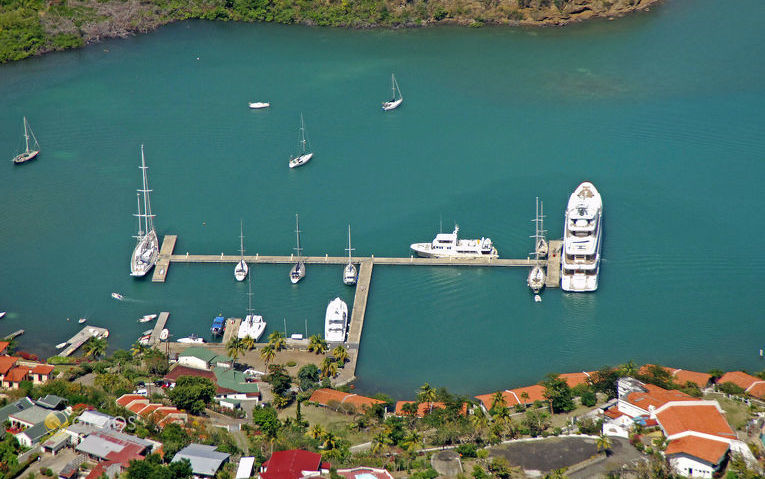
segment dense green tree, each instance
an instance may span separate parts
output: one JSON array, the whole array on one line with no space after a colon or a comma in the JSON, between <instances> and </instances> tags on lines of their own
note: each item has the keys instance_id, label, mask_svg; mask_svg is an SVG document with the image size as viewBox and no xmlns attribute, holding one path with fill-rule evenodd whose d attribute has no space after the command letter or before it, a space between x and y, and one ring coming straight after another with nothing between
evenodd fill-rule
<instances>
[{"instance_id":1,"label":"dense green tree","mask_svg":"<svg viewBox=\"0 0 765 479\"><path fill-rule=\"evenodd\" d=\"M202 413L207 406L211 403L215 395L216 387L210 379L204 377L188 376L180 376L176 382L176 386L168 391L168 396L174 405L180 409L183 409L192 414L198 415Z\"/></svg>"},{"instance_id":2,"label":"dense green tree","mask_svg":"<svg viewBox=\"0 0 765 479\"><path fill-rule=\"evenodd\" d=\"M540 410L531 410L527 411L523 420L523 425L529 430L529 434L534 437L539 436L549 425L549 414Z\"/></svg>"},{"instance_id":3,"label":"dense green tree","mask_svg":"<svg viewBox=\"0 0 765 479\"><path fill-rule=\"evenodd\" d=\"M157 455L150 455L147 459L142 461L132 460L127 470L127 479L187 479L192 477L193 473L189 459L184 459L180 461L171 463L168 465L163 465Z\"/></svg>"},{"instance_id":4,"label":"dense green tree","mask_svg":"<svg viewBox=\"0 0 765 479\"><path fill-rule=\"evenodd\" d=\"M350 358L348 351L342 345L338 345L332 350L332 354L335 359L343 366Z\"/></svg>"},{"instance_id":5,"label":"dense green tree","mask_svg":"<svg viewBox=\"0 0 765 479\"><path fill-rule=\"evenodd\" d=\"M318 367L314 364L309 364L302 366L298 372L297 377L301 391L308 391L317 387L320 379L320 372Z\"/></svg>"},{"instance_id":6,"label":"dense green tree","mask_svg":"<svg viewBox=\"0 0 765 479\"><path fill-rule=\"evenodd\" d=\"M745 390L739 386L731 382L727 382L715 385L717 390L726 394L739 395L744 394Z\"/></svg>"},{"instance_id":7,"label":"dense green tree","mask_svg":"<svg viewBox=\"0 0 765 479\"><path fill-rule=\"evenodd\" d=\"M184 431L182 427L174 423L168 425L160 432L159 437L163 445L163 449L164 457L170 461L177 452L191 443L191 439L186 431Z\"/></svg>"},{"instance_id":8,"label":"dense green tree","mask_svg":"<svg viewBox=\"0 0 765 479\"><path fill-rule=\"evenodd\" d=\"M618 393L617 388L617 382L620 376L619 371L606 365L590 376L588 380L589 383L595 392L599 392L605 394L610 399L616 398Z\"/></svg>"},{"instance_id":9,"label":"dense green tree","mask_svg":"<svg viewBox=\"0 0 765 479\"><path fill-rule=\"evenodd\" d=\"M549 374L542 384L545 387L544 396L550 403L551 407L553 413L567 412L575 409L571 389L566 381L555 374Z\"/></svg>"},{"instance_id":10,"label":"dense green tree","mask_svg":"<svg viewBox=\"0 0 765 479\"><path fill-rule=\"evenodd\" d=\"M85 356L97 359L105 354L107 347L107 343L106 339L91 337L82 346Z\"/></svg>"},{"instance_id":11,"label":"dense green tree","mask_svg":"<svg viewBox=\"0 0 765 479\"><path fill-rule=\"evenodd\" d=\"M312 335L309 339L309 343L308 350L317 354L323 354L328 350L328 346L326 341L319 335Z\"/></svg>"},{"instance_id":12,"label":"dense green tree","mask_svg":"<svg viewBox=\"0 0 765 479\"><path fill-rule=\"evenodd\" d=\"M640 380L644 382L656 385L665 389L671 389L675 387L672 374L665 368L659 365L647 365L635 376Z\"/></svg>"},{"instance_id":13,"label":"dense green tree","mask_svg":"<svg viewBox=\"0 0 765 479\"><path fill-rule=\"evenodd\" d=\"M270 407L264 407L260 408L255 408L252 414L253 422L263 433L267 438L272 439L276 438L282 426L282 425L278 418L278 414L276 410Z\"/></svg>"},{"instance_id":14,"label":"dense green tree","mask_svg":"<svg viewBox=\"0 0 765 479\"><path fill-rule=\"evenodd\" d=\"M0 443L0 472L3 476L12 468L18 465L17 456L21 448L20 445L14 436L10 434L6 434L5 438Z\"/></svg>"},{"instance_id":15,"label":"dense green tree","mask_svg":"<svg viewBox=\"0 0 765 479\"><path fill-rule=\"evenodd\" d=\"M273 393L280 396L284 396L290 389L292 384L291 382L291 378L286 372L283 366L279 365L269 365L269 373L264 379L271 384Z\"/></svg>"},{"instance_id":16,"label":"dense green tree","mask_svg":"<svg viewBox=\"0 0 765 479\"><path fill-rule=\"evenodd\" d=\"M268 345L271 346L276 353L286 348L286 342L284 334L280 331L273 331L269 336Z\"/></svg>"}]
</instances>

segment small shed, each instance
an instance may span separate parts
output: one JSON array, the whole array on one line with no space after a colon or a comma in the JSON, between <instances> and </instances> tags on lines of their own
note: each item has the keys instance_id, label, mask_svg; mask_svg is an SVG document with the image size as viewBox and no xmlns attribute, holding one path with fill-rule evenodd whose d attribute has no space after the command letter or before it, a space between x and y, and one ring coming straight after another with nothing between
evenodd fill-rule
<instances>
[{"instance_id":1,"label":"small shed","mask_svg":"<svg viewBox=\"0 0 765 479\"><path fill-rule=\"evenodd\" d=\"M239 463L235 479L247 479L251 477L255 459L254 457L248 457L242 457Z\"/></svg>"}]
</instances>

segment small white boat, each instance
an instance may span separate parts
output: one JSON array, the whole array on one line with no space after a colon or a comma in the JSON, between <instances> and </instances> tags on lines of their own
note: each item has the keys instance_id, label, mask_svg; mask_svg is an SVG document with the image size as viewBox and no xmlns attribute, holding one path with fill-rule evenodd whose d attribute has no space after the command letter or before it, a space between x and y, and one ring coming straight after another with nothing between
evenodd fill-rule
<instances>
[{"instance_id":1,"label":"small white boat","mask_svg":"<svg viewBox=\"0 0 765 479\"><path fill-rule=\"evenodd\" d=\"M168 339L169 335L169 330L166 328L161 331L159 338L161 341L165 341Z\"/></svg>"},{"instance_id":2,"label":"small white boat","mask_svg":"<svg viewBox=\"0 0 765 479\"><path fill-rule=\"evenodd\" d=\"M112 294L111 292L111 297L117 300L123 300L124 298L121 294L114 292Z\"/></svg>"},{"instance_id":3,"label":"small white boat","mask_svg":"<svg viewBox=\"0 0 765 479\"><path fill-rule=\"evenodd\" d=\"M139 323L144 323L149 322L153 320L158 316L155 315L147 315L140 318L138 320Z\"/></svg>"},{"instance_id":4,"label":"small white boat","mask_svg":"<svg viewBox=\"0 0 765 479\"><path fill-rule=\"evenodd\" d=\"M143 332L142 331L142 336L150 336L152 334L153 330L154 329L149 329Z\"/></svg>"},{"instance_id":5,"label":"small white boat","mask_svg":"<svg viewBox=\"0 0 765 479\"><path fill-rule=\"evenodd\" d=\"M540 295L539 294L535 294L534 299L535 302L542 302L542 299Z\"/></svg>"},{"instance_id":6,"label":"small white boat","mask_svg":"<svg viewBox=\"0 0 765 479\"><path fill-rule=\"evenodd\" d=\"M270 102L249 102L249 108L252 109L262 109L269 108L270 106Z\"/></svg>"},{"instance_id":7,"label":"small white boat","mask_svg":"<svg viewBox=\"0 0 765 479\"><path fill-rule=\"evenodd\" d=\"M26 117L23 118L25 142L26 146L25 151L14 157L12 161L16 164L20 164L33 159L37 157L40 151L40 148L35 136L31 128L28 124ZM29 143L30 137L30 133L35 145L31 149Z\"/></svg>"},{"instance_id":8,"label":"small white boat","mask_svg":"<svg viewBox=\"0 0 765 479\"><path fill-rule=\"evenodd\" d=\"M383 111L388 111L393 110L397 108L402 104L403 100L403 96L402 96L396 80L394 74L392 74L392 96L391 100L383 103L382 106Z\"/></svg>"},{"instance_id":9,"label":"small white boat","mask_svg":"<svg viewBox=\"0 0 765 479\"><path fill-rule=\"evenodd\" d=\"M297 153L296 155L291 157L289 163L289 168L295 168L303 165L307 163L313 156L313 152L308 152L306 145L304 122L302 112L301 115L301 123L299 145L301 146L302 150Z\"/></svg>"},{"instance_id":10,"label":"small white boat","mask_svg":"<svg viewBox=\"0 0 765 479\"><path fill-rule=\"evenodd\" d=\"M79 324L82 324L86 322L87 320L87 318L80 318L78 321Z\"/></svg>"},{"instance_id":11,"label":"small white boat","mask_svg":"<svg viewBox=\"0 0 765 479\"><path fill-rule=\"evenodd\" d=\"M295 333L290 335L290 339L293 340L302 340L304 339L303 334L297 333Z\"/></svg>"},{"instance_id":12,"label":"small white boat","mask_svg":"<svg viewBox=\"0 0 765 479\"><path fill-rule=\"evenodd\" d=\"M141 337L138 342L142 345L147 346L150 344L150 335L145 335Z\"/></svg>"},{"instance_id":13,"label":"small white boat","mask_svg":"<svg viewBox=\"0 0 765 479\"><path fill-rule=\"evenodd\" d=\"M344 268L343 279L344 284L353 286L352 285L356 284L358 276L356 267L352 262L352 253L353 249L351 246L351 239L350 224L348 227L348 248L346 248L348 252L348 256L349 262Z\"/></svg>"},{"instance_id":14,"label":"small white boat","mask_svg":"<svg viewBox=\"0 0 765 479\"><path fill-rule=\"evenodd\" d=\"M236 280L240 282L244 280L248 274L248 266L244 259L243 234L243 222L240 218L240 261L235 267L234 275Z\"/></svg>"},{"instance_id":15,"label":"small white boat","mask_svg":"<svg viewBox=\"0 0 765 479\"><path fill-rule=\"evenodd\" d=\"M305 277L306 273L306 269L305 264L301 259L301 255L302 249L300 245L299 215L296 213L296 243L297 245L295 249L297 253L297 263L291 268L290 273L290 279L292 284L296 284Z\"/></svg>"},{"instance_id":16,"label":"small white boat","mask_svg":"<svg viewBox=\"0 0 765 479\"><path fill-rule=\"evenodd\" d=\"M58 349L61 349L65 347L68 343L69 342L63 342L61 343L60 343L55 346L57 350Z\"/></svg>"},{"instance_id":17,"label":"small white boat","mask_svg":"<svg viewBox=\"0 0 765 479\"><path fill-rule=\"evenodd\" d=\"M3 311L4 312L0 312L0 319L1 319L6 316L7 312Z\"/></svg>"},{"instance_id":18,"label":"small white boat","mask_svg":"<svg viewBox=\"0 0 765 479\"><path fill-rule=\"evenodd\" d=\"M177 342L181 343L200 344L205 343L205 340L202 338L200 338L195 335L191 335L191 336L183 338L179 338Z\"/></svg>"}]
</instances>

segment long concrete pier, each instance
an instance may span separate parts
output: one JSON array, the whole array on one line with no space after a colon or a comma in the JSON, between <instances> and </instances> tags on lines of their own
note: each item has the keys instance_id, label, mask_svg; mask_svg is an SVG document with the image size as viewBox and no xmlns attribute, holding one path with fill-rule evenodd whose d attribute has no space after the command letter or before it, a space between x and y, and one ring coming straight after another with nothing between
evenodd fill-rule
<instances>
[{"instance_id":1,"label":"long concrete pier","mask_svg":"<svg viewBox=\"0 0 765 479\"><path fill-rule=\"evenodd\" d=\"M149 340L149 345L154 345L160 343L160 335L165 326L170 314L169 312L160 312L157 320L155 324Z\"/></svg>"},{"instance_id":2,"label":"long concrete pier","mask_svg":"<svg viewBox=\"0 0 765 479\"><path fill-rule=\"evenodd\" d=\"M560 286L560 272L561 268L560 264L561 260L562 240L553 240L549 242L545 283L545 288L556 288Z\"/></svg>"},{"instance_id":3,"label":"long concrete pier","mask_svg":"<svg viewBox=\"0 0 765 479\"><path fill-rule=\"evenodd\" d=\"M78 349L89 339L92 337L100 338L104 338L108 337L109 333L107 329L94 326L86 326L66 342L69 344L63 351L58 354L58 356L67 357L74 353Z\"/></svg>"}]
</instances>

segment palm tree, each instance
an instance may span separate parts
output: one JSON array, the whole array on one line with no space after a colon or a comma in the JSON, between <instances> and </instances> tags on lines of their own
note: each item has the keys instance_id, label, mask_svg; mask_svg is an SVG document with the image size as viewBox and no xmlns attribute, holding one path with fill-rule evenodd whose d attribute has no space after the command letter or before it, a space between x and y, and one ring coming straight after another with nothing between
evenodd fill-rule
<instances>
[{"instance_id":1,"label":"palm tree","mask_svg":"<svg viewBox=\"0 0 765 479\"><path fill-rule=\"evenodd\" d=\"M315 424L315 425L311 427L307 434L311 437L315 439L320 439L326 432L322 425L318 424Z\"/></svg>"},{"instance_id":2,"label":"palm tree","mask_svg":"<svg viewBox=\"0 0 765 479\"><path fill-rule=\"evenodd\" d=\"M256 344L256 340L252 337L248 335L242 339L242 343L246 350L250 351L254 349Z\"/></svg>"},{"instance_id":3,"label":"palm tree","mask_svg":"<svg viewBox=\"0 0 765 479\"><path fill-rule=\"evenodd\" d=\"M308 350L317 354L321 354L325 353L328 349L327 342L319 335L318 334L310 336Z\"/></svg>"},{"instance_id":4,"label":"palm tree","mask_svg":"<svg viewBox=\"0 0 765 479\"><path fill-rule=\"evenodd\" d=\"M422 447L423 441L421 434L415 430L412 430L405 438L402 444L407 451L411 453L418 449L418 448Z\"/></svg>"},{"instance_id":5,"label":"palm tree","mask_svg":"<svg viewBox=\"0 0 765 479\"><path fill-rule=\"evenodd\" d=\"M142 355L148 350L148 347L140 343L140 341L136 341L132 346L130 351L131 353L134 357Z\"/></svg>"},{"instance_id":6,"label":"palm tree","mask_svg":"<svg viewBox=\"0 0 765 479\"><path fill-rule=\"evenodd\" d=\"M553 470L544 476L544 479L567 479L568 477L565 473L567 468L563 467L565 468L555 469Z\"/></svg>"},{"instance_id":7,"label":"palm tree","mask_svg":"<svg viewBox=\"0 0 765 479\"><path fill-rule=\"evenodd\" d=\"M107 341L104 339L92 337L87 340L83 346L84 351L86 356L91 357L96 360L105 353L107 346Z\"/></svg>"},{"instance_id":8,"label":"palm tree","mask_svg":"<svg viewBox=\"0 0 765 479\"><path fill-rule=\"evenodd\" d=\"M338 446L338 440L335 434L331 432L325 432L321 438L321 439L323 441L322 446L325 451L333 450Z\"/></svg>"},{"instance_id":9,"label":"palm tree","mask_svg":"<svg viewBox=\"0 0 765 479\"><path fill-rule=\"evenodd\" d=\"M372 453L375 454L382 448L384 448L391 444L391 440L389 436L387 431L382 430L373 436L372 441L373 444L372 449Z\"/></svg>"},{"instance_id":10,"label":"palm tree","mask_svg":"<svg viewBox=\"0 0 765 479\"><path fill-rule=\"evenodd\" d=\"M349 354L347 350L341 345L339 345L332 350L332 354L335 358L338 361L342 364L344 364L350 359Z\"/></svg>"},{"instance_id":11,"label":"palm tree","mask_svg":"<svg viewBox=\"0 0 765 479\"><path fill-rule=\"evenodd\" d=\"M275 359L276 352L270 343L261 349L260 354L261 359L265 362L266 368L267 369L269 363Z\"/></svg>"},{"instance_id":12,"label":"palm tree","mask_svg":"<svg viewBox=\"0 0 765 479\"><path fill-rule=\"evenodd\" d=\"M637 364L632 360L630 360L620 368L622 375L627 376L634 376L639 371Z\"/></svg>"},{"instance_id":13,"label":"palm tree","mask_svg":"<svg viewBox=\"0 0 765 479\"><path fill-rule=\"evenodd\" d=\"M333 377L337 374L338 368L337 362L333 360L333 359L329 357L325 357L322 362L320 367L321 371L321 378L329 378Z\"/></svg>"},{"instance_id":14,"label":"palm tree","mask_svg":"<svg viewBox=\"0 0 765 479\"><path fill-rule=\"evenodd\" d=\"M506 407L507 406L506 401L502 392L503 391L497 391L492 397L492 404L491 408L492 410L496 410L498 406L502 407Z\"/></svg>"},{"instance_id":15,"label":"palm tree","mask_svg":"<svg viewBox=\"0 0 765 479\"><path fill-rule=\"evenodd\" d=\"M276 353L286 348L286 342L284 334L280 331L273 331L269 336L269 340L268 344L273 348Z\"/></svg>"},{"instance_id":16,"label":"palm tree","mask_svg":"<svg viewBox=\"0 0 765 479\"><path fill-rule=\"evenodd\" d=\"M481 432L487 427L488 423L488 419L480 408L476 408L473 413L470 417L470 422L474 430L475 439L481 436Z\"/></svg>"},{"instance_id":17,"label":"palm tree","mask_svg":"<svg viewBox=\"0 0 765 479\"><path fill-rule=\"evenodd\" d=\"M426 382L419 388L419 392L417 395L418 400L421 402L425 402L429 403L429 412L431 412L433 407L433 403L437 397L437 393L436 389L431 386Z\"/></svg>"},{"instance_id":18,"label":"palm tree","mask_svg":"<svg viewBox=\"0 0 765 479\"><path fill-rule=\"evenodd\" d=\"M236 361L240 354L246 350L243 339L236 337L232 337L226 345L226 352L233 360L232 366L235 365Z\"/></svg>"},{"instance_id":19,"label":"palm tree","mask_svg":"<svg viewBox=\"0 0 765 479\"><path fill-rule=\"evenodd\" d=\"M610 438L604 434L601 434L598 438L596 442L598 452L599 451L604 451L607 457L608 455L609 457L612 444Z\"/></svg>"}]
</instances>

